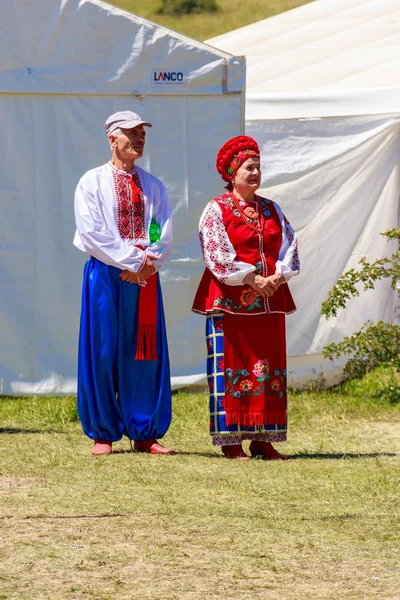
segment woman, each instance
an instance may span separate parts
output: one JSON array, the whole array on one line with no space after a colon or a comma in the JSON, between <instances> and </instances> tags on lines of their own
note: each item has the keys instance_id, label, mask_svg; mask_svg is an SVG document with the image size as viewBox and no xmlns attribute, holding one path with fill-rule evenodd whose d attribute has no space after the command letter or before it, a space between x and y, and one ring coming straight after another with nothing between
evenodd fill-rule
<instances>
[{"instance_id":1,"label":"woman","mask_svg":"<svg viewBox=\"0 0 400 600\"><path fill-rule=\"evenodd\" d=\"M229 458L249 459L242 447L242 439L250 440L250 455L280 461L286 458L275 450L270 442L286 441L287 419L285 315L294 312L296 308L287 285L288 280L299 273L299 264L296 237L289 223L276 203L255 194L261 183L260 154L256 141L249 136L239 136L227 141L217 153L216 166L226 184L227 192L207 204L200 221L200 240L206 267L193 304L193 311L206 315L207 371L210 393L210 430L214 445L220 445L225 456Z\"/></svg>"}]
</instances>

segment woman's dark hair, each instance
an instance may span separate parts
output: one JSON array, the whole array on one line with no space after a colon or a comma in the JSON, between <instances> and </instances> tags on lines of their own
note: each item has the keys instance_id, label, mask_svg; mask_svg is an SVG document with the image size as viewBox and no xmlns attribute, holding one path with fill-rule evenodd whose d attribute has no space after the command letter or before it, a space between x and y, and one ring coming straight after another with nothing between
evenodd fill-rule
<instances>
[{"instance_id":1,"label":"woman's dark hair","mask_svg":"<svg viewBox=\"0 0 400 600\"><path fill-rule=\"evenodd\" d=\"M233 190L233 186L232 181L229 181L226 186L224 186L228 191L232 191Z\"/></svg>"}]
</instances>

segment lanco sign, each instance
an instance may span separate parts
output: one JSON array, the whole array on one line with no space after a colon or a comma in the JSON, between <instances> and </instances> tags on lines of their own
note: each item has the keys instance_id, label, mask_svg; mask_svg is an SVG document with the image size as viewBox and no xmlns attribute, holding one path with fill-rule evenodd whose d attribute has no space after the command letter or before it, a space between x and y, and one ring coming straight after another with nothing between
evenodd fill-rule
<instances>
[{"instance_id":1,"label":"lanco sign","mask_svg":"<svg viewBox=\"0 0 400 600\"><path fill-rule=\"evenodd\" d=\"M153 70L152 75L152 85L185 85L186 79L184 72L181 71Z\"/></svg>"}]
</instances>

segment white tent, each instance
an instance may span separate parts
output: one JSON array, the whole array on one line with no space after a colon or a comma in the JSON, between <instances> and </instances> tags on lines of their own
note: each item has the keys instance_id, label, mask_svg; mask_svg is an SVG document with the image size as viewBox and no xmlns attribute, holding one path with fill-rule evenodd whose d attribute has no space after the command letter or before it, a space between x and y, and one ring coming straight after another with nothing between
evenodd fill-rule
<instances>
[{"instance_id":1,"label":"white tent","mask_svg":"<svg viewBox=\"0 0 400 600\"><path fill-rule=\"evenodd\" d=\"M292 383L306 382L317 377L333 381L337 373L321 356L323 346L355 331L368 319L394 321L400 310L397 293L385 282L379 283L374 290L352 300L336 319L326 320L320 313L320 305L341 273L356 265L363 255L369 260L395 252L396 242L388 243L378 233L398 225L400 181L400 3L396 0L319 0L282 14L212 39L207 42L224 51L247 56L246 133L255 137L262 148L263 193L278 202L298 232L302 273L290 284L299 310L288 319L289 370Z\"/></svg>"},{"instance_id":2,"label":"white tent","mask_svg":"<svg viewBox=\"0 0 400 600\"><path fill-rule=\"evenodd\" d=\"M140 165L162 179L169 191L174 210L175 243L171 259L163 274L163 282L174 384L196 381L205 370L205 361L202 319L190 313L193 296L203 268L197 234L197 224L206 201L219 193L220 181L214 166L215 152L226 139L243 131L245 62L98 0L19 0L0 3L0 120L1 124L0 199L0 263L1 283L0 306L0 394L47 393L67 393L76 391L76 362L82 269L86 257L72 246L74 231L73 202L74 189L83 172L108 160L110 152L103 125L108 115L117 110L131 108L153 123Z\"/></svg>"}]
</instances>

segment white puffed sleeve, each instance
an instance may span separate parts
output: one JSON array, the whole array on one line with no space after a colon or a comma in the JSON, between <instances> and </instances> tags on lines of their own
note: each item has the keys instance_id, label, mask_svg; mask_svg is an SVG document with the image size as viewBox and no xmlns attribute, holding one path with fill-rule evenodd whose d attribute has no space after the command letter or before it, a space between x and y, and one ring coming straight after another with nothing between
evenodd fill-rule
<instances>
[{"instance_id":1,"label":"white puffed sleeve","mask_svg":"<svg viewBox=\"0 0 400 600\"><path fill-rule=\"evenodd\" d=\"M154 200L154 211L152 217L159 226L161 230L161 238L156 242L150 244L147 250L157 255L157 259L152 262L157 271L160 269L167 259L170 252L173 239L172 222L172 210L166 188L161 182L158 182L159 189Z\"/></svg>"},{"instance_id":2,"label":"white puffed sleeve","mask_svg":"<svg viewBox=\"0 0 400 600\"><path fill-rule=\"evenodd\" d=\"M145 253L140 249L122 239L119 234L116 224L111 224L111 220L103 214L103 207L96 191L92 191L82 178L76 189L75 196L75 216L77 231L79 241L74 244L81 246L91 255L107 265L114 266L122 270L139 271L145 261Z\"/></svg>"},{"instance_id":3,"label":"white puffed sleeve","mask_svg":"<svg viewBox=\"0 0 400 600\"><path fill-rule=\"evenodd\" d=\"M292 277L298 275L300 271L300 265L298 251L298 245L296 235L293 229L280 208L276 203L274 203L281 224L282 232L282 240L278 257L278 261L276 263L276 272L284 275L286 282Z\"/></svg>"},{"instance_id":4,"label":"white puffed sleeve","mask_svg":"<svg viewBox=\"0 0 400 600\"><path fill-rule=\"evenodd\" d=\"M236 260L236 253L232 245L225 229L221 210L218 204L214 202L210 202L206 207L200 219L199 232L200 241L203 255L206 266L219 281L228 285L236 286L243 285L243 280L247 274L255 271L256 267L250 264Z\"/></svg>"}]
</instances>

